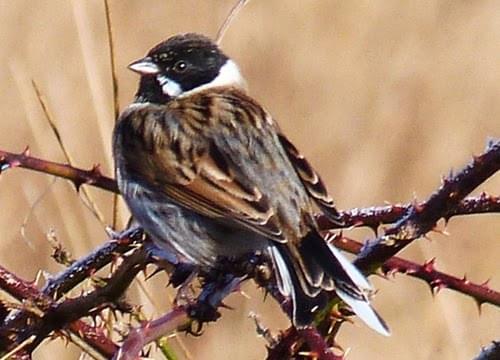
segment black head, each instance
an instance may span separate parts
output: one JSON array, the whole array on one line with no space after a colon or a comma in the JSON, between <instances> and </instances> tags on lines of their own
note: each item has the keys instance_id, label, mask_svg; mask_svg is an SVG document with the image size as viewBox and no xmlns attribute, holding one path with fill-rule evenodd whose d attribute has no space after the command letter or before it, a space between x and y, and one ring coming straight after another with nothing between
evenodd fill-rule
<instances>
[{"instance_id":1,"label":"black head","mask_svg":"<svg viewBox=\"0 0 500 360\"><path fill-rule=\"evenodd\" d=\"M237 65L224 54L215 43L208 38L198 34L191 33L174 36L152 48L145 58L136 61L129 65L130 69L142 75L136 101L143 102L165 103L175 97L187 95L199 90L214 86L235 85L243 85L244 81L241 76Z\"/></svg>"}]
</instances>

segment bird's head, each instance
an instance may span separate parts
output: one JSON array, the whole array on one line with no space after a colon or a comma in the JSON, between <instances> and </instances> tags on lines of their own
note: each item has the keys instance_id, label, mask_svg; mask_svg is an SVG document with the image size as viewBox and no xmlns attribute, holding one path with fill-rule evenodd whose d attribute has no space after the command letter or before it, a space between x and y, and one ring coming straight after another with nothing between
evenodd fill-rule
<instances>
[{"instance_id":1,"label":"bird's head","mask_svg":"<svg viewBox=\"0 0 500 360\"><path fill-rule=\"evenodd\" d=\"M128 68L141 75L141 81L137 96L137 102L165 103L176 97L186 96L205 89L218 86L230 86L245 87L245 82L235 62L225 55L213 41L202 35L189 33L174 36L152 48L145 57L130 64Z\"/></svg>"}]
</instances>

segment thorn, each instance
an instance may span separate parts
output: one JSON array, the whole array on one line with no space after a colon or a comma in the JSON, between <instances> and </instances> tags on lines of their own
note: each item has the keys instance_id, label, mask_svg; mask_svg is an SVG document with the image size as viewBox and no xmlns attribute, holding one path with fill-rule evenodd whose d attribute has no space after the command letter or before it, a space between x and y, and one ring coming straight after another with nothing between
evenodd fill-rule
<instances>
[{"instance_id":1,"label":"thorn","mask_svg":"<svg viewBox=\"0 0 500 360\"><path fill-rule=\"evenodd\" d=\"M375 237L378 237L378 229L379 225L378 224L374 224L372 225L368 225L368 228L374 233ZM361 220L358 225L362 225L362 224Z\"/></svg>"},{"instance_id":2,"label":"thorn","mask_svg":"<svg viewBox=\"0 0 500 360\"><path fill-rule=\"evenodd\" d=\"M43 270L38 270L36 274L35 278L33 282L33 284L35 287L39 287L37 286L40 285L40 282L43 276L45 279L45 276ZM46 278L45 280L47 280Z\"/></svg>"},{"instance_id":3,"label":"thorn","mask_svg":"<svg viewBox=\"0 0 500 360\"><path fill-rule=\"evenodd\" d=\"M350 317L346 317L344 313L341 312L345 309L348 313L352 314L348 308L343 307L341 311L338 305L335 305L331 310L329 314L330 317L334 322L345 321L352 324L354 323L353 321Z\"/></svg>"},{"instance_id":4,"label":"thorn","mask_svg":"<svg viewBox=\"0 0 500 360\"><path fill-rule=\"evenodd\" d=\"M150 274L147 277L146 274L146 269L144 269L145 277L146 282L148 280L157 274L164 270L164 268L157 266L155 270ZM170 279L169 282L167 286L171 285L170 284Z\"/></svg>"},{"instance_id":5,"label":"thorn","mask_svg":"<svg viewBox=\"0 0 500 360\"><path fill-rule=\"evenodd\" d=\"M485 302L477 299L474 299L477 306L479 315L482 315L482 304Z\"/></svg>"},{"instance_id":6,"label":"thorn","mask_svg":"<svg viewBox=\"0 0 500 360\"><path fill-rule=\"evenodd\" d=\"M397 267L388 267L382 266L380 269L381 271L379 275L388 281L390 276L394 277L396 273L401 272L403 271Z\"/></svg>"},{"instance_id":7,"label":"thorn","mask_svg":"<svg viewBox=\"0 0 500 360\"><path fill-rule=\"evenodd\" d=\"M441 183L442 187L446 185L448 182L448 180L446 176L442 175L441 178Z\"/></svg>"},{"instance_id":8,"label":"thorn","mask_svg":"<svg viewBox=\"0 0 500 360\"><path fill-rule=\"evenodd\" d=\"M89 171L91 172L93 177L100 177L102 176L101 165L99 164L94 164L91 170Z\"/></svg>"},{"instance_id":9,"label":"thorn","mask_svg":"<svg viewBox=\"0 0 500 360\"><path fill-rule=\"evenodd\" d=\"M301 356L313 359L319 359L319 357L317 353L316 352L308 351L302 351L297 354L300 356Z\"/></svg>"},{"instance_id":10,"label":"thorn","mask_svg":"<svg viewBox=\"0 0 500 360\"><path fill-rule=\"evenodd\" d=\"M241 295L247 299L249 300L251 299L250 295L249 295L244 291L240 289L239 290L240 295Z\"/></svg>"},{"instance_id":11,"label":"thorn","mask_svg":"<svg viewBox=\"0 0 500 360\"><path fill-rule=\"evenodd\" d=\"M491 278L489 278L481 284L479 285L482 287L487 288L485 289L490 289L489 285L491 280Z\"/></svg>"},{"instance_id":12,"label":"thorn","mask_svg":"<svg viewBox=\"0 0 500 360\"><path fill-rule=\"evenodd\" d=\"M431 281L430 283L428 283L432 298L436 298L434 297L436 296L438 291L437 292L435 288L432 283Z\"/></svg>"},{"instance_id":13,"label":"thorn","mask_svg":"<svg viewBox=\"0 0 500 360\"><path fill-rule=\"evenodd\" d=\"M436 270L435 269L436 258L434 257L427 261L422 265L422 270L425 272L430 273Z\"/></svg>"},{"instance_id":14,"label":"thorn","mask_svg":"<svg viewBox=\"0 0 500 360\"><path fill-rule=\"evenodd\" d=\"M489 138L487 141L486 148L487 150L496 146L500 144L499 140L493 138Z\"/></svg>"},{"instance_id":15,"label":"thorn","mask_svg":"<svg viewBox=\"0 0 500 360\"><path fill-rule=\"evenodd\" d=\"M118 239L121 233L117 231L114 230L112 226L108 225L105 226L105 231L109 238L113 240Z\"/></svg>"},{"instance_id":16,"label":"thorn","mask_svg":"<svg viewBox=\"0 0 500 360\"><path fill-rule=\"evenodd\" d=\"M469 280L467 278L467 274L464 274L464 275L461 280L463 280L461 281L465 284L469 284Z\"/></svg>"},{"instance_id":17,"label":"thorn","mask_svg":"<svg viewBox=\"0 0 500 360\"><path fill-rule=\"evenodd\" d=\"M432 280L429 284L431 288L431 293L432 291L433 296L438 294L443 288L447 288L447 286L443 281L439 279L434 279L436 280Z\"/></svg>"},{"instance_id":18,"label":"thorn","mask_svg":"<svg viewBox=\"0 0 500 360\"><path fill-rule=\"evenodd\" d=\"M84 183L83 181L76 179L74 179L73 182L76 191L79 192L80 189L82 184Z\"/></svg>"},{"instance_id":19,"label":"thorn","mask_svg":"<svg viewBox=\"0 0 500 360\"><path fill-rule=\"evenodd\" d=\"M109 310L112 317L113 317L113 321L116 323L118 320L118 310L111 309Z\"/></svg>"},{"instance_id":20,"label":"thorn","mask_svg":"<svg viewBox=\"0 0 500 360\"><path fill-rule=\"evenodd\" d=\"M23 156L30 156L30 150L29 145L27 145L21 154Z\"/></svg>"},{"instance_id":21,"label":"thorn","mask_svg":"<svg viewBox=\"0 0 500 360\"><path fill-rule=\"evenodd\" d=\"M265 302L266 301L269 294L269 293L268 289L264 288L263 287L264 293L263 298L263 302Z\"/></svg>"},{"instance_id":22,"label":"thorn","mask_svg":"<svg viewBox=\"0 0 500 360\"><path fill-rule=\"evenodd\" d=\"M222 303L221 301L219 306L226 309L230 310L234 310L234 307L228 305L223 302Z\"/></svg>"},{"instance_id":23,"label":"thorn","mask_svg":"<svg viewBox=\"0 0 500 360\"><path fill-rule=\"evenodd\" d=\"M256 329L257 335L262 337L268 344L271 348L275 346L277 344L277 340L272 334L270 330L262 324L260 317L255 313L250 311L249 315L249 319L250 318L254 321Z\"/></svg>"},{"instance_id":24,"label":"thorn","mask_svg":"<svg viewBox=\"0 0 500 360\"><path fill-rule=\"evenodd\" d=\"M413 209L414 209L415 213L421 213L425 208L425 204L423 203L419 203L415 198L414 201L412 205Z\"/></svg>"},{"instance_id":25,"label":"thorn","mask_svg":"<svg viewBox=\"0 0 500 360\"><path fill-rule=\"evenodd\" d=\"M444 236L450 236L450 234L445 228L443 229L439 229L436 227L435 227L431 230L434 232Z\"/></svg>"}]
</instances>

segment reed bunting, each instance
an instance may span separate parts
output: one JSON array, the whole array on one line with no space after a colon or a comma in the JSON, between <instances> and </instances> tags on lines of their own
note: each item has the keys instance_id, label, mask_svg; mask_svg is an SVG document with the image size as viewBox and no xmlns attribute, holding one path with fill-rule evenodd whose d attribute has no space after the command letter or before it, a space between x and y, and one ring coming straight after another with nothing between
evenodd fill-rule
<instances>
[{"instance_id":1,"label":"reed bunting","mask_svg":"<svg viewBox=\"0 0 500 360\"><path fill-rule=\"evenodd\" d=\"M369 304L370 284L357 269L320 235L314 216L314 204L334 221L338 220L338 214L319 176L281 131L269 113L246 93L244 80L235 62L225 55L211 39L197 34L184 34L172 37L151 49L146 57L132 63L129 68L142 76L134 102L123 111L115 128L113 147L117 179L120 190L134 217L153 238L157 246L175 253L179 262L192 264L201 268L214 268L221 257L233 258L258 251L268 252L272 259L279 290L285 296L291 297L293 306L292 323L299 328L309 326L313 320L317 296L321 290L336 290L337 294L370 326L382 334L389 335L386 325Z\"/></svg>"}]
</instances>

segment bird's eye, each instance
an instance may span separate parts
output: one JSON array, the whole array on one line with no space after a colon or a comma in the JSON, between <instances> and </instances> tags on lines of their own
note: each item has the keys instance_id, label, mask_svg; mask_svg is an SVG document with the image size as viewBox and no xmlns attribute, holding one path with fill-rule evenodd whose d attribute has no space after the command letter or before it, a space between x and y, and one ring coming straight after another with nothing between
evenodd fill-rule
<instances>
[{"instance_id":1,"label":"bird's eye","mask_svg":"<svg viewBox=\"0 0 500 360\"><path fill-rule=\"evenodd\" d=\"M187 68L187 63L184 61L181 60L174 64L173 70L179 73L180 73L184 72Z\"/></svg>"}]
</instances>

